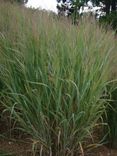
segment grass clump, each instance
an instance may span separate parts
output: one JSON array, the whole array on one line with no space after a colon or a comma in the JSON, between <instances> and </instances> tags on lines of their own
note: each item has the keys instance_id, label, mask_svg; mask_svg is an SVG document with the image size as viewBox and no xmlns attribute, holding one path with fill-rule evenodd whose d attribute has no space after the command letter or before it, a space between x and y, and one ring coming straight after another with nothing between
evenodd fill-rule
<instances>
[{"instance_id":1,"label":"grass clump","mask_svg":"<svg viewBox=\"0 0 117 156\"><path fill-rule=\"evenodd\" d=\"M106 32L101 28L98 27L93 19L80 21L78 27L68 23L61 22L42 12L18 7L18 6L3 4L0 7L0 78L3 88L0 95L4 98L3 102L7 109L11 112L11 116L19 123L19 128L32 136L33 140L39 145L40 151L40 155L56 155L54 156L78 155L84 141L91 136L91 131L105 110L106 105L106 101L103 94L109 77L110 69L110 63L115 50L113 34L110 32ZM17 26L13 24L17 22ZM112 43L110 47L110 42Z\"/></svg>"}]
</instances>

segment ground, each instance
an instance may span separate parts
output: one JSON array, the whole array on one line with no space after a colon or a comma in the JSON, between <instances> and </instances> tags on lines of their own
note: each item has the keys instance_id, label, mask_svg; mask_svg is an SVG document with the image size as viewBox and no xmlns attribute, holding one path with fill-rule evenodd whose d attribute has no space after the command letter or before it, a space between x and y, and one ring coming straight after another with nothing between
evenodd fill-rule
<instances>
[{"instance_id":1,"label":"ground","mask_svg":"<svg viewBox=\"0 0 117 156\"><path fill-rule=\"evenodd\" d=\"M1 139L0 142L0 151L3 151L8 153L12 153L16 156L30 156L32 155L31 151L32 147L31 149L31 143L29 143L29 140L11 140ZM83 156L117 156L117 150L111 150L106 147L107 146L103 146L101 147L89 152L90 153L88 153Z\"/></svg>"}]
</instances>

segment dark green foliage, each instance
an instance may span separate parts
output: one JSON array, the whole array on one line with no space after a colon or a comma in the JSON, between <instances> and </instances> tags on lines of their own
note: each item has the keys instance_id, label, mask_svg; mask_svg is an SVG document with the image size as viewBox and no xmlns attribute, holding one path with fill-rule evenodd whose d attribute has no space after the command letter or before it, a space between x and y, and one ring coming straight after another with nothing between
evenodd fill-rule
<instances>
[{"instance_id":1,"label":"dark green foliage","mask_svg":"<svg viewBox=\"0 0 117 156\"><path fill-rule=\"evenodd\" d=\"M3 86L2 82L1 81L0 79L0 92L2 90Z\"/></svg>"},{"instance_id":2,"label":"dark green foliage","mask_svg":"<svg viewBox=\"0 0 117 156\"><path fill-rule=\"evenodd\" d=\"M110 25L112 29L113 27L114 31L115 29L117 33L117 12L113 12L109 14L100 18L100 22L106 25Z\"/></svg>"},{"instance_id":3,"label":"dark green foliage","mask_svg":"<svg viewBox=\"0 0 117 156\"><path fill-rule=\"evenodd\" d=\"M27 0L16 0L16 2L21 3L27 3L29 1Z\"/></svg>"},{"instance_id":4,"label":"dark green foliage","mask_svg":"<svg viewBox=\"0 0 117 156\"><path fill-rule=\"evenodd\" d=\"M0 152L0 156L15 156L13 155L12 154L1 151Z\"/></svg>"},{"instance_id":5,"label":"dark green foliage","mask_svg":"<svg viewBox=\"0 0 117 156\"><path fill-rule=\"evenodd\" d=\"M24 4L28 2L28 0L4 0L2 1L14 3Z\"/></svg>"},{"instance_id":6,"label":"dark green foliage","mask_svg":"<svg viewBox=\"0 0 117 156\"><path fill-rule=\"evenodd\" d=\"M107 121L109 128L109 134L107 138L107 142L108 141L110 146L112 147L110 148L117 148L117 88L115 89L111 92L111 97L112 101L110 102L110 106L107 111Z\"/></svg>"}]
</instances>

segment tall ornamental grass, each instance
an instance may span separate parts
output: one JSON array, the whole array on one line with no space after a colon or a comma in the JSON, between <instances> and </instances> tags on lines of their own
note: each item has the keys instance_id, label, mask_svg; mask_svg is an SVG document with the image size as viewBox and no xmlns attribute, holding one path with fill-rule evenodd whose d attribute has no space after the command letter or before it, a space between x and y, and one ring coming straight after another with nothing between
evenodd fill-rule
<instances>
[{"instance_id":1,"label":"tall ornamental grass","mask_svg":"<svg viewBox=\"0 0 117 156\"><path fill-rule=\"evenodd\" d=\"M85 19L79 22L78 26L71 25L68 20L60 22L55 15L54 19L53 15L35 10L22 8L8 4L1 4L0 7L0 80L2 85L1 96L4 98L2 103L6 106L7 110L11 112L11 116L18 122L19 128L31 136L38 147L40 156L74 156L79 154L79 151L82 151L82 145L91 135L92 130L101 116L105 109L107 101L103 94L108 80L111 68L110 63L115 52L114 39L112 32L106 32L96 24L94 20L90 19Z\"/></svg>"}]
</instances>

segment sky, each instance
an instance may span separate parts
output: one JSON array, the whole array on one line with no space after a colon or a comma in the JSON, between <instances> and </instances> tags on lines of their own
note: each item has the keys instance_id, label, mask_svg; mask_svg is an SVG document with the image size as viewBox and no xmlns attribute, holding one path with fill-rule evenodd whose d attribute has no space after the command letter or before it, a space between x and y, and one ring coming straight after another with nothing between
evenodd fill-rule
<instances>
[{"instance_id":1,"label":"sky","mask_svg":"<svg viewBox=\"0 0 117 156\"><path fill-rule=\"evenodd\" d=\"M56 0L28 0L28 4L27 2L26 6L31 7L44 9L49 10L56 12L57 12L56 6L57 4Z\"/></svg>"}]
</instances>

